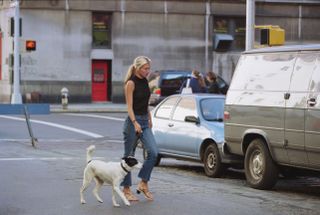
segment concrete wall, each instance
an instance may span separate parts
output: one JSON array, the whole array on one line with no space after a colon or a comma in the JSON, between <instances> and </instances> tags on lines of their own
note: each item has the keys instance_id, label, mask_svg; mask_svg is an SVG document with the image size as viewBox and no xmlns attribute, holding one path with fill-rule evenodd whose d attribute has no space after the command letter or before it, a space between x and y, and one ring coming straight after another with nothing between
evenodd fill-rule
<instances>
[{"instance_id":1,"label":"concrete wall","mask_svg":"<svg viewBox=\"0 0 320 215\"><path fill-rule=\"evenodd\" d=\"M149 56L152 60L152 70L171 69L198 69L204 72L205 62L204 17L200 15L152 14L145 14L127 13L123 15L115 12L113 26L113 44L112 48L114 53L113 70L113 82L115 88L118 85L123 85L122 81L128 68L136 56L141 55ZM121 96L119 90L114 90L113 97Z\"/></svg>"},{"instance_id":2,"label":"concrete wall","mask_svg":"<svg viewBox=\"0 0 320 215\"><path fill-rule=\"evenodd\" d=\"M245 17L245 4L240 2L211 1L209 11L206 11L207 1L193 0L188 1L140 0L84 0L80 1L72 0L54 0L50 1L22 1L21 8L21 15L23 19L23 34L22 39L33 39L37 41L37 51L29 53L22 53L21 78L21 94L37 91L42 95L42 102L60 102L60 91L62 87L70 88L70 102L91 102L91 59L107 59L112 61L112 94L111 101L116 102L123 102L123 80L129 66L137 55L145 55L152 58L152 70L169 69L197 69L204 73L211 69L224 78L229 83L241 51L232 51L219 53L212 50L212 23L214 16L218 15L238 17ZM256 12L256 24L277 24L286 29L287 43L307 43L320 41L319 31L313 31L320 28L319 16L320 4L289 4L257 3ZM5 1L1 7L0 16L1 28L5 35L3 46L2 61L3 78L0 82L0 102L7 101L11 94L10 79L10 71L7 58L12 51L12 38L8 37L8 17L13 16L12 9L8 7L9 2ZM92 49L92 26L91 19L93 11L104 11L112 14L112 49ZM206 25L208 25L209 42L205 41L206 35ZM207 12L210 17L209 22L206 21ZM208 51L206 60L206 47Z\"/></svg>"},{"instance_id":3,"label":"concrete wall","mask_svg":"<svg viewBox=\"0 0 320 215\"><path fill-rule=\"evenodd\" d=\"M33 52L22 53L21 62L21 69L22 93L37 91L42 95L43 102L56 100L60 93L61 88L65 86L69 87L69 92L78 98L85 98L91 91L91 61L90 57L91 51L91 13L82 11L41 10L34 10L24 9L21 14L23 21L23 39L33 39L37 41L37 50Z\"/></svg>"}]
</instances>

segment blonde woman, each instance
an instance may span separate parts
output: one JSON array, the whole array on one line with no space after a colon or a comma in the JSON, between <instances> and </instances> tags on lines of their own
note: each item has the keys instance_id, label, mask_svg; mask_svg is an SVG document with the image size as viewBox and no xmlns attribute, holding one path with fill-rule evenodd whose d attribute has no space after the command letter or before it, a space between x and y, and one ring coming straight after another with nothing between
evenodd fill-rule
<instances>
[{"instance_id":1,"label":"blonde woman","mask_svg":"<svg viewBox=\"0 0 320 215\"><path fill-rule=\"evenodd\" d=\"M158 151L153 134L151 130L152 126L151 116L149 110L148 105L150 94L147 78L150 71L151 61L148 57L140 56L134 59L133 63L129 68L125 80L125 96L128 112L128 116L124 124L123 134L124 136L124 156L134 156L137 141L139 137L143 144L144 149L146 150L148 155L138 176L141 180L138 185L137 189L137 193L141 193L149 200L153 200L153 196L148 187L148 182L149 180L158 155ZM132 184L131 175L129 172L122 184L124 187L123 192L129 201L138 201L138 199L132 192L130 188Z\"/></svg>"}]
</instances>

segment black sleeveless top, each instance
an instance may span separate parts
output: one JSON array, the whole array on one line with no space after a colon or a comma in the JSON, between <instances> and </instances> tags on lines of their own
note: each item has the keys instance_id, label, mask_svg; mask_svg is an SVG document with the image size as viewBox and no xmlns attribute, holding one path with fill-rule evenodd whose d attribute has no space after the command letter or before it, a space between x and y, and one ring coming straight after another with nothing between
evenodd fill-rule
<instances>
[{"instance_id":1,"label":"black sleeveless top","mask_svg":"<svg viewBox=\"0 0 320 215\"><path fill-rule=\"evenodd\" d=\"M134 76L129 80L132 80L134 82L135 86L133 93L133 110L135 115L143 115L148 114L148 107L150 95L150 91L147 79L145 78L141 79L136 76Z\"/></svg>"}]
</instances>

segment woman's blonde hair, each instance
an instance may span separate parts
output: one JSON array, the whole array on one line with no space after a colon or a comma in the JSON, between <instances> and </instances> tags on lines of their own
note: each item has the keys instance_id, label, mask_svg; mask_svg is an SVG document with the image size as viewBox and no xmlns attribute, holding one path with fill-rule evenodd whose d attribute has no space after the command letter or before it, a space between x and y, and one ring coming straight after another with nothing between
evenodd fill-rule
<instances>
[{"instance_id":1,"label":"woman's blonde hair","mask_svg":"<svg viewBox=\"0 0 320 215\"><path fill-rule=\"evenodd\" d=\"M135 71L139 70L142 66L146 64L150 64L151 63L151 59L145 56L139 56L135 58L132 65L131 64L127 72L124 82L127 83L130 78L134 75Z\"/></svg>"}]
</instances>

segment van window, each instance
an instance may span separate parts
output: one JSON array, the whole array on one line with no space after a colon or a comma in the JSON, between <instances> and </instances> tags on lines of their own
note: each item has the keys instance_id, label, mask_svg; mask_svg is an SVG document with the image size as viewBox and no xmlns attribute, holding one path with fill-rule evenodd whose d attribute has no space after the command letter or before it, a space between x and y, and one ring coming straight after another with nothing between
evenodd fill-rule
<instances>
[{"instance_id":1,"label":"van window","mask_svg":"<svg viewBox=\"0 0 320 215\"><path fill-rule=\"evenodd\" d=\"M240 59L236 69L231 85L233 90L244 90L242 89L258 91L260 90L267 91L284 91L289 89L290 78L292 73L293 68L296 54L292 53L259 53L257 54L243 55Z\"/></svg>"},{"instance_id":2,"label":"van window","mask_svg":"<svg viewBox=\"0 0 320 215\"><path fill-rule=\"evenodd\" d=\"M314 53L302 53L298 55L295 65L294 71L292 74L290 87L290 91L308 91L311 77L314 69L315 67L317 55Z\"/></svg>"},{"instance_id":3,"label":"van window","mask_svg":"<svg viewBox=\"0 0 320 215\"><path fill-rule=\"evenodd\" d=\"M320 56L318 53L317 58L317 59L314 67L312 79L310 85L310 91L315 92L320 92Z\"/></svg>"}]
</instances>

